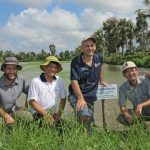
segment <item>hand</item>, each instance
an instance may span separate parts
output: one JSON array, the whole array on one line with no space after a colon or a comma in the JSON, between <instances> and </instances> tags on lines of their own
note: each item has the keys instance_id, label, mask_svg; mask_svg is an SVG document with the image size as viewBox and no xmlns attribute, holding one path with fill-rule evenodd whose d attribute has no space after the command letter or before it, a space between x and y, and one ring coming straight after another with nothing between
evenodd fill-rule
<instances>
[{"instance_id":1,"label":"hand","mask_svg":"<svg viewBox=\"0 0 150 150\"><path fill-rule=\"evenodd\" d=\"M140 104L138 104L136 108L135 112L137 116L141 116L142 114L142 105Z\"/></svg>"},{"instance_id":2,"label":"hand","mask_svg":"<svg viewBox=\"0 0 150 150\"><path fill-rule=\"evenodd\" d=\"M129 115L125 117L128 123L131 124L133 121L133 119L131 115Z\"/></svg>"},{"instance_id":3,"label":"hand","mask_svg":"<svg viewBox=\"0 0 150 150\"><path fill-rule=\"evenodd\" d=\"M4 117L5 119L6 124L8 124L9 125L14 123L14 119L8 114L6 113Z\"/></svg>"},{"instance_id":4,"label":"hand","mask_svg":"<svg viewBox=\"0 0 150 150\"><path fill-rule=\"evenodd\" d=\"M150 78L150 72L148 72L145 74L145 78L146 76L149 80Z\"/></svg>"},{"instance_id":5,"label":"hand","mask_svg":"<svg viewBox=\"0 0 150 150\"><path fill-rule=\"evenodd\" d=\"M87 104L84 99L78 99L77 104L77 109L78 111L84 107L87 107Z\"/></svg>"},{"instance_id":6,"label":"hand","mask_svg":"<svg viewBox=\"0 0 150 150\"><path fill-rule=\"evenodd\" d=\"M108 83L103 81L99 83L102 85L105 86L109 85L108 84Z\"/></svg>"},{"instance_id":7,"label":"hand","mask_svg":"<svg viewBox=\"0 0 150 150\"><path fill-rule=\"evenodd\" d=\"M44 116L44 121L52 127L54 126L54 118L48 113L47 112Z\"/></svg>"},{"instance_id":8,"label":"hand","mask_svg":"<svg viewBox=\"0 0 150 150\"><path fill-rule=\"evenodd\" d=\"M59 114L54 114L53 117L55 122L59 121L60 119L61 121L61 115Z\"/></svg>"}]
</instances>

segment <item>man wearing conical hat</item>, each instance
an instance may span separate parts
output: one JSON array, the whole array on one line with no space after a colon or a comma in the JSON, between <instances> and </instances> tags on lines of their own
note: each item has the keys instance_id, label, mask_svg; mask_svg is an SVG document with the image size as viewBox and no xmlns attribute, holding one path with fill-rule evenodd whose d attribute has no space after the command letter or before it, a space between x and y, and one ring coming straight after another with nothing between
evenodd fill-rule
<instances>
[{"instance_id":1,"label":"man wearing conical hat","mask_svg":"<svg viewBox=\"0 0 150 150\"><path fill-rule=\"evenodd\" d=\"M55 56L48 56L45 60L43 64L40 65L40 67L43 72L40 76L33 79L30 85L28 95L28 99L29 103L31 106L31 110L30 110L35 120L42 119L51 126L52 125L56 122L60 120L61 120L61 115L66 103L66 92L64 82L65 81L58 76L55 75L60 72L62 69L61 63L59 61ZM59 102L60 99L60 104ZM59 109L58 107L59 104Z\"/></svg>"}]
</instances>

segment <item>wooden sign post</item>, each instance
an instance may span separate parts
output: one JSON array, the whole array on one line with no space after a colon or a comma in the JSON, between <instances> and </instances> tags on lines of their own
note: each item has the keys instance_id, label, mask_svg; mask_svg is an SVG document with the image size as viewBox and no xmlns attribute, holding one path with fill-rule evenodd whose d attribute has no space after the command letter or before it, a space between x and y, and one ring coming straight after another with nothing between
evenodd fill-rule
<instances>
[{"instance_id":1,"label":"wooden sign post","mask_svg":"<svg viewBox=\"0 0 150 150\"><path fill-rule=\"evenodd\" d=\"M105 130L107 126L105 115L105 100L108 99L116 99L117 97L117 84L109 84L106 86L99 85L98 87L97 94L97 98L98 100L102 100L102 112L103 126Z\"/></svg>"}]
</instances>

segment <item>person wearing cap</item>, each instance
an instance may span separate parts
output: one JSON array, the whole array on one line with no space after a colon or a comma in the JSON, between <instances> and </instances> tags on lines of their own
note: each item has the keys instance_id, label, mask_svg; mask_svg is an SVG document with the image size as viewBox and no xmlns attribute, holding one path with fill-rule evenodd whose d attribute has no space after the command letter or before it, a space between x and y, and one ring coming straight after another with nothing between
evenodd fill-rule
<instances>
[{"instance_id":1,"label":"person wearing cap","mask_svg":"<svg viewBox=\"0 0 150 150\"><path fill-rule=\"evenodd\" d=\"M146 116L150 116L150 80L144 76L139 76L137 67L135 63L131 61L128 61L124 63L122 67L123 76L127 79L119 88L119 100L118 102L122 115L124 115L117 119L120 122L128 125L133 123L134 121L134 117ZM128 99L131 103L133 107L133 111L132 109L127 109L126 107L127 101Z\"/></svg>"},{"instance_id":2,"label":"person wearing cap","mask_svg":"<svg viewBox=\"0 0 150 150\"><path fill-rule=\"evenodd\" d=\"M91 132L92 128L91 127L94 122L93 114L94 112L94 101L96 101L96 95L98 87L98 84L102 84L106 85L103 79L103 64L103 57L100 55L94 54L96 49L96 42L95 38L91 37L86 37L88 38L83 39L81 43L81 54L73 59L71 63L71 71L70 75L71 83L69 86L69 96L68 98L69 102L74 109L77 116L77 119L84 124L87 130L87 132Z\"/></svg>"},{"instance_id":3,"label":"person wearing cap","mask_svg":"<svg viewBox=\"0 0 150 150\"><path fill-rule=\"evenodd\" d=\"M28 92L29 85L27 81L25 80L23 76L17 74L19 69L20 71L22 68L22 67L19 63L16 57L8 57L4 59L4 61L1 66L1 71L3 71L4 72L2 76L0 78L0 118L0 122L3 123L3 119L4 120L6 124L13 124L15 121L15 117L18 117L22 119L22 120L27 119L31 120L32 122L33 118L31 114L27 111L24 111L19 108L16 104L17 99L18 99L21 94L22 93L27 94Z\"/></svg>"},{"instance_id":4,"label":"person wearing cap","mask_svg":"<svg viewBox=\"0 0 150 150\"><path fill-rule=\"evenodd\" d=\"M31 104L31 108L30 110L35 120L44 119L44 121L50 125L51 126L53 126L54 123L61 120L61 115L66 103L66 93L64 81L64 80L55 74L59 73L62 69L62 66L58 59L54 56L48 56L43 64L40 65L40 67L43 72L40 76L33 79L30 85L28 95L28 99L30 106ZM59 102L60 99L60 104Z\"/></svg>"}]
</instances>

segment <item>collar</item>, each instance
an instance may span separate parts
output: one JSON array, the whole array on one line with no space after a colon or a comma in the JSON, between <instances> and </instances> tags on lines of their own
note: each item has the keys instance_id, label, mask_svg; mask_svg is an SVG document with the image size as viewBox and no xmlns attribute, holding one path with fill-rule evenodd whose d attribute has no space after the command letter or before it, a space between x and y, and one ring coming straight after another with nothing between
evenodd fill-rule
<instances>
[{"instance_id":1,"label":"collar","mask_svg":"<svg viewBox=\"0 0 150 150\"><path fill-rule=\"evenodd\" d=\"M7 82L6 84L6 79L5 74L3 74L1 80L2 78L2 84L4 87L8 87ZM16 85L19 84L18 75L12 85Z\"/></svg>"},{"instance_id":2,"label":"collar","mask_svg":"<svg viewBox=\"0 0 150 150\"><path fill-rule=\"evenodd\" d=\"M93 56L92 65L90 66L85 63L82 58L83 52L80 54L79 60L78 61L86 66L90 67L91 68L95 66L94 63L95 65L94 61L95 63L95 53Z\"/></svg>"},{"instance_id":3,"label":"collar","mask_svg":"<svg viewBox=\"0 0 150 150\"><path fill-rule=\"evenodd\" d=\"M137 88L138 84L142 83L141 82L140 78L138 76L137 79L137 86L136 86ZM132 87L130 83L129 82L128 80L127 82L127 86L131 88Z\"/></svg>"},{"instance_id":4,"label":"collar","mask_svg":"<svg viewBox=\"0 0 150 150\"><path fill-rule=\"evenodd\" d=\"M41 73L40 78L42 82L47 82L46 77L45 79L44 73ZM53 80L57 80L57 77L55 76L53 76Z\"/></svg>"}]
</instances>

